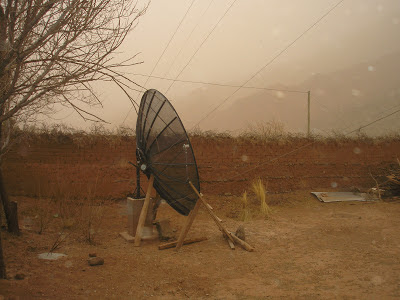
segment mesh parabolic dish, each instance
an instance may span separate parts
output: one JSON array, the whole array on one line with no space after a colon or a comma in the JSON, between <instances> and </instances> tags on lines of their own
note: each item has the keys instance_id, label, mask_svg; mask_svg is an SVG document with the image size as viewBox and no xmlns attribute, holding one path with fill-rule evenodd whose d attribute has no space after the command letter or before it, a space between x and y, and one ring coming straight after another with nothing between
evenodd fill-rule
<instances>
[{"instance_id":1,"label":"mesh parabolic dish","mask_svg":"<svg viewBox=\"0 0 400 300\"><path fill-rule=\"evenodd\" d=\"M198 198L189 184L190 180L200 193L200 185L198 171L193 150L185 129L176 111L166 97L154 88L146 91L142 97L139 109L136 127L137 160L142 171L149 177L152 173L154 177L154 187L161 197L173 208L181 214L186 215L193 209Z\"/></svg>"}]
</instances>

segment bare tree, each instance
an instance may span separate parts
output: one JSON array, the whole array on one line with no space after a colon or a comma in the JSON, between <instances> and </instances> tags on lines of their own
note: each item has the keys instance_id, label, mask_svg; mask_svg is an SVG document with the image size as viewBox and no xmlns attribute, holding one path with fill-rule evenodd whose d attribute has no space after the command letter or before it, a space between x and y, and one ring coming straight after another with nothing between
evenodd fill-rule
<instances>
[{"instance_id":1,"label":"bare tree","mask_svg":"<svg viewBox=\"0 0 400 300\"><path fill-rule=\"evenodd\" d=\"M137 23L138 18L145 13L147 6L139 8L136 2L120 0L0 0L0 146L0 163L11 142L10 135L12 121L28 120L38 114L46 112L57 104L71 107L85 119L96 121L102 120L90 113L86 107L102 104L96 96L91 84L96 81L110 81L122 88L129 98L129 89L135 89L135 83L126 78L120 68L135 65L134 56L122 61L117 61L114 54L126 37L129 32ZM12 224L11 214L0 165L0 193L7 220L9 230L18 233L19 229ZM0 279L6 275L1 267L5 264L0 261Z\"/></svg>"}]
</instances>

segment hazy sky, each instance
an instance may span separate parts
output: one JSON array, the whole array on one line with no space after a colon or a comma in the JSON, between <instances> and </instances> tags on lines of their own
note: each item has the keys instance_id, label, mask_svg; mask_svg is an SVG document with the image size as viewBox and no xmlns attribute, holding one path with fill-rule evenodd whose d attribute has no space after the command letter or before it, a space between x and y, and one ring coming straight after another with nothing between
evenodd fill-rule
<instances>
[{"instance_id":1,"label":"hazy sky","mask_svg":"<svg viewBox=\"0 0 400 300\"><path fill-rule=\"evenodd\" d=\"M270 87L279 84L289 87L295 87L314 75L329 73L355 65L368 62L400 50L400 0L346 0L341 3L330 13L307 32L310 27L340 1L336 0L236 0L198 0L194 2L171 43L166 47L180 22L191 4L193 0L152 0L147 12L139 21L138 25L127 38L121 50L120 57L126 57L139 52L137 60L145 63L131 68L128 76L143 86L148 77L133 74L150 74L154 69L153 76L175 78L186 67L178 78L180 80L197 81L241 85L245 83L263 67L267 65L247 86ZM98 85L98 93L104 102L104 109L93 111L111 123L110 128L117 127L121 124L135 128L136 114L127 98L114 86ZM202 89L209 90L209 86L198 84L177 82L168 90L171 81L150 78L144 87L158 89L168 97L174 105L188 101L187 97L193 90ZM69 111L64 110L56 115L57 122L62 122L80 128L91 126ZM232 88L220 89L218 94L210 92L205 102L220 102L233 92ZM226 102L233 103L244 94L240 91ZM214 31L209 35L218 21L233 2L233 4ZM205 115L209 107L205 106L199 113L199 120ZM132 92L133 97L139 102L141 95ZM291 47L280 53L292 43ZM145 2L137 5L143 6ZM277 56L275 60L269 64Z\"/></svg>"}]
</instances>

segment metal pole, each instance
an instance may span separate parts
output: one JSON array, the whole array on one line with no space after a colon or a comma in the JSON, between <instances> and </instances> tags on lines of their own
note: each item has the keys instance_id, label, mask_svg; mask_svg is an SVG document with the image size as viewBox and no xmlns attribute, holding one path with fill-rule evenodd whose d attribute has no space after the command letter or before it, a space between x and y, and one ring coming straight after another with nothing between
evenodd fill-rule
<instances>
[{"instance_id":1,"label":"metal pole","mask_svg":"<svg viewBox=\"0 0 400 300\"><path fill-rule=\"evenodd\" d=\"M307 132L307 136L310 137L310 93L312 92L308 91L308 123Z\"/></svg>"},{"instance_id":2,"label":"metal pole","mask_svg":"<svg viewBox=\"0 0 400 300\"><path fill-rule=\"evenodd\" d=\"M140 192L141 188L140 183L140 171L138 166L136 169L136 199L140 199ZM139 162L138 160L138 164L139 166Z\"/></svg>"}]
</instances>

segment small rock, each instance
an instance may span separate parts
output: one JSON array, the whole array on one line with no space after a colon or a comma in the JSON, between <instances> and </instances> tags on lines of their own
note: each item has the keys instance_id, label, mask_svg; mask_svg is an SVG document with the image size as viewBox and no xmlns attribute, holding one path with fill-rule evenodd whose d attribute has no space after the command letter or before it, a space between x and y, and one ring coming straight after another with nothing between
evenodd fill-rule
<instances>
[{"instance_id":1,"label":"small rock","mask_svg":"<svg viewBox=\"0 0 400 300\"><path fill-rule=\"evenodd\" d=\"M245 229L243 225L240 225L237 230L236 229L235 235L242 240L245 241Z\"/></svg>"},{"instance_id":2,"label":"small rock","mask_svg":"<svg viewBox=\"0 0 400 300\"><path fill-rule=\"evenodd\" d=\"M18 273L13 277L17 280L21 280L25 279L25 274L21 273Z\"/></svg>"},{"instance_id":3,"label":"small rock","mask_svg":"<svg viewBox=\"0 0 400 300\"><path fill-rule=\"evenodd\" d=\"M89 259L88 260L88 264L91 266L103 265L104 263L104 259L99 257L93 257Z\"/></svg>"},{"instance_id":4,"label":"small rock","mask_svg":"<svg viewBox=\"0 0 400 300\"><path fill-rule=\"evenodd\" d=\"M232 196L232 193L226 192L228 193L224 193L224 196Z\"/></svg>"},{"instance_id":5,"label":"small rock","mask_svg":"<svg viewBox=\"0 0 400 300\"><path fill-rule=\"evenodd\" d=\"M162 220L156 221L155 224L159 235L159 239L162 241L167 241L175 238L175 235L173 230L170 225L170 221L166 219L164 219Z\"/></svg>"},{"instance_id":6,"label":"small rock","mask_svg":"<svg viewBox=\"0 0 400 300\"><path fill-rule=\"evenodd\" d=\"M95 253L89 253L89 257L97 257L97 254Z\"/></svg>"}]
</instances>

